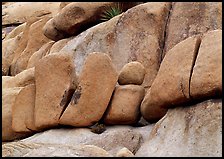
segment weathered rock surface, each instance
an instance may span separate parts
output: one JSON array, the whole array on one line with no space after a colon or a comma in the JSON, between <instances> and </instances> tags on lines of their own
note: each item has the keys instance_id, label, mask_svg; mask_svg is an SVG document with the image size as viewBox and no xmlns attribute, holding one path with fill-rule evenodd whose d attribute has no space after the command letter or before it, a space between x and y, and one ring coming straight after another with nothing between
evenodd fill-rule
<instances>
[{"instance_id":1,"label":"weathered rock surface","mask_svg":"<svg viewBox=\"0 0 224 159\"><path fill-rule=\"evenodd\" d=\"M17 142L17 143L13 142L14 143L8 143L3 145L2 149L3 157L112 157L108 152L103 149L96 146L90 145L70 145L50 144L29 143L25 143Z\"/></svg>"},{"instance_id":2,"label":"weathered rock surface","mask_svg":"<svg viewBox=\"0 0 224 159\"><path fill-rule=\"evenodd\" d=\"M75 89L77 82L74 65L73 64L72 57L68 54L52 54L45 57L39 61L35 67L35 81L36 87L35 110L35 125L38 129L42 129L57 126L59 122L59 118L63 110L66 106L67 100L64 100L68 97L64 96L69 89Z\"/></svg>"},{"instance_id":3,"label":"weathered rock surface","mask_svg":"<svg viewBox=\"0 0 224 159\"><path fill-rule=\"evenodd\" d=\"M135 128L130 126L107 126L106 131L102 132L104 133L98 134L91 132L89 128L73 128L71 129L67 128L53 129L38 133L28 138L21 140L21 142L26 143L39 143L44 144L51 143L49 144L71 145L77 145L81 144L88 145L94 145L99 147L102 148L107 151L111 154L115 156L118 151L122 148L125 147L135 154L135 153L139 148L142 143L142 135L138 131L139 128ZM150 133L149 129L147 129L147 133ZM144 133L146 132L145 130Z\"/></svg>"},{"instance_id":4,"label":"weathered rock surface","mask_svg":"<svg viewBox=\"0 0 224 159\"><path fill-rule=\"evenodd\" d=\"M125 148L123 148L117 152L116 157L134 157L134 154L128 150L128 149L124 147Z\"/></svg>"},{"instance_id":5,"label":"weathered rock surface","mask_svg":"<svg viewBox=\"0 0 224 159\"><path fill-rule=\"evenodd\" d=\"M194 35L201 34L205 33L205 32L218 29L222 29L222 3L220 2L216 2L212 3L208 2L191 2L187 3L181 2L173 2L169 20L166 33L167 37L165 44L164 53L166 53L177 44L185 39Z\"/></svg>"},{"instance_id":6,"label":"weathered rock surface","mask_svg":"<svg viewBox=\"0 0 224 159\"><path fill-rule=\"evenodd\" d=\"M17 133L13 131L12 126L12 105L14 104L15 100L16 97L23 87L13 87L15 88L11 88L3 89L2 92L2 141L11 141L17 139L25 138L26 137L31 134L20 133Z\"/></svg>"},{"instance_id":7,"label":"weathered rock surface","mask_svg":"<svg viewBox=\"0 0 224 159\"><path fill-rule=\"evenodd\" d=\"M73 95L70 103L62 115L60 119L60 124L81 127L93 125L100 120L108 105L118 78L118 74L115 69L108 55L99 52L95 52L90 54L86 59L84 67L82 72L79 78L79 82L78 86ZM56 53L51 55L57 55Z\"/></svg>"},{"instance_id":8,"label":"weathered rock surface","mask_svg":"<svg viewBox=\"0 0 224 159\"><path fill-rule=\"evenodd\" d=\"M68 38L60 40L54 43L50 49L49 54L56 53L57 53L70 41L73 37L69 38Z\"/></svg>"},{"instance_id":9,"label":"weathered rock surface","mask_svg":"<svg viewBox=\"0 0 224 159\"><path fill-rule=\"evenodd\" d=\"M121 86L116 86L110 103L106 111L103 121L107 124L135 124L140 118L140 105L142 100L143 100L145 93L144 87L137 85L125 85Z\"/></svg>"},{"instance_id":10,"label":"weathered rock surface","mask_svg":"<svg viewBox=\"0 0 224 159\"><path fill-rule=\"evenodd\" d=\"M49 38L55 41L57 41L61 39L69 36L76 35L89 28L90 27L95 25L100 22L101 14L110 7L114 6L118 3L116 2L95 2L91 3L87 2L74 2L67 4L60 12L60 13L53 17L52 21L48 23L48 26L44 28L45 35ZM121 6L122 10L125 11L130 8L134 6L139 3L133 2L126 2L126 4L122 5Z\"/></svg>"},{"instance_id":11,"label":"weathered rock surface","mask_svg":"<svg viewBox=\"0 0 224 159\"><path fill-rule=\"evenodd\" d=\"M20 91L16 97L14 104L12 106L12 127L13 131L18 132L22 132L20 133L26 132L30 132L39 130L35 127L34 120L34 116L35 98L35 84L31 84L27 86L26 86Z\"/></svg>"},{"instance_id":12,"label":"weathered rock surface","mask_svg":"<svg viewBox=\"0 0 224 159\"><path fill-rule=\"evenodd\" d=\"M30 57L44 45L44 44L49 42L50 40L46 37L44 36L42 32L42 28L49 19L49 17L46 17L42 19L37 21L32 24L31 25L28 32L28 39L27 44L25 48L19 56L13 59L13 63L12 67L13 75L15 75L19 73L27 68L28 61Z\"/></svg>"},{"instance_id":13,"label":"weathered rock surface","mask_svg":"<svg viewBox=\"0 0 224 159\"><path fill-rule=\"evenodd\" d=\"M198 54L193 70L190 86L190 94L193 99L207 98L216 97L221 97L222 93L222 30L216 30L206 33L208 34L204 34L199 50Z\"/></svg>"},{"instance_id":14,"label":"weathered rock surface","mask_svg":"<svg viewBox=\"0 0 224 159\"><path fill-rule=\"evenodd\" d=\"M34 72L35 72L34 68L30 68L30 69L25 70L15 76L2 76L2 86L3 90L5 88L22 87L26 87L25 86L30 84L34 84L35 82Z\"/></svg>"},{"instance_id":15,"label":"weathered rock surface","mask_svg":"<svg viewBox=\"0 0 224 159\"><path fill-rule=\"evenodd\" d=\"M215 100L208 100L198 104L185 107L180 107L172 109L169 109L168 113L158 122L155 125L153 129L150 134L150 139L142 145L135 155L138 157L143 156L154 157L152 156L167 157L205 157L222 157L222 99L217 99Z\"/></svg>"},{"instance_id":16,"label":"weathered rock surface","mask_svg":"<svg viewBox=\"0 0 224 159\"><path fill-rule=\"evenodd\" d=\"M15 2L17 3L12 3L7 5L2 11L2 25L15 24L20 24L26 22L27 22L28 19L35 17L39 17L52 16L58 13L60 4L60 2L36 2L38 3L30 2Z\"/></svg>"},{"instance_id":17,"label":"weathered rock surface","mask_svg":"<svg viewBox=\"0 0 224 159\"><path fill-rule=\"evenodd\" d=\"M200 43L200 38L196 36L195 37L191 37L179 43L169 51L163 60L157 75L150 89L147 93L142 103L141 108L141 113L144 118L149 122L153 121L158 120L166 113L163 108L168 108L173 107L186 102L190 101L189 92L189 87L191 75L193 64L197 55ZM158 112L154 111L158 109ZM163 109L160 112L159 109ZM164 113L159 113L163 111Z\"/></svg>"},{"instance_id":18,"label":"weathered rock surface","mask_svg":"<svg viewBox=\"0 0 224 159\"><path fill-rule=\"evenodd\" d=\"M8 39L16 37L18 35L23 32L24 28L25 30L26 23L24 23L16 27L10 32L7 34L4 40L8 40Z\"/></svg>"},{"instance_id":19,"label":"weathered rock surface","mask_svg":"<svg viewBox=\"0 0 224 159\"><path fill-rule=\"evenodd\" d=\"M124 66L121 70L119 75L118 82L121 85L133 84L140 85L143 83L146 71L145 70L144 66L140 63L136 61L135 62L131 62L125 65Z\"/></svg>"},{"instance_id":20,"label":"weathered rock surface","mask_svg":"<svg viewBox=\"0 0 224 159\"><path fill-rule=\"evenodd\" d=\"M121 70L124 65L132 61L137 61L141 63L146 68L146 73L144 81L143 86L147 88L150 87L156 75L160 65L161 45L162 45L165 23L170 7L170 3L160 3L150 2L148 3L140 4L130 9L121 15L117 16L106 22L97 25L80 34L69 42L61 51L74 52L76 69L78 75L81 73L82 67L86 57L89 53L94 52L104 52L108 54L111 58L118 72Z\"/></svg>"},{"instance_id":21,"label":"weathered rock surface","mask_svg":"<svg viewBox=\"0 0 224 159\"><path fill-rule=\"evenodd\" d=\"M47 43L42 46L39 50L34 53L33 54L29 59L28 61L27 68L27 69L35 66L38 61L42 58L47 55L50 49L54 43L55 42L51 41Z\"/></svg>"}]
</instances>

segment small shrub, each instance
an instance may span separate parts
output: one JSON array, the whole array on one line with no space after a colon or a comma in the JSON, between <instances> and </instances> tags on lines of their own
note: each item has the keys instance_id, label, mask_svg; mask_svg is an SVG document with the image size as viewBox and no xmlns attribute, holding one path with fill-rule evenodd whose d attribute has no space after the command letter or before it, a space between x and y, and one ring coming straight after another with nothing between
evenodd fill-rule
<instances>
[{"instance_id":1,"label":"small shrub","mask_svg":"<svg viewBox=\"0 0 224 159\"><path fill-rule=\"evenodd\" d=\"M123 6L119 3L117 3L113 6L107 7L103 13L102 12L100 20L103 21L107 21L116 16L122 13L123 12L122 7Z\"/></svg>"}]
</instances>

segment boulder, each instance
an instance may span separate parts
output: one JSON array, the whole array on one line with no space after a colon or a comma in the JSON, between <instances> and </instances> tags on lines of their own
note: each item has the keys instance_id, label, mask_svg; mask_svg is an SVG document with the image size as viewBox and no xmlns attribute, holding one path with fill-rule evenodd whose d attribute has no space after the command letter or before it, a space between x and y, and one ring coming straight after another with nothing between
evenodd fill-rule
<instances>
[{"instance_id":1,"label":"boulder","mask_svg":"<svg viewBox=\"0 0 224 159\"><path fill-rule=\"evenodd\" d=\"M44 57L36 64L35 69L35 78L36 90L34 118L35 118L35 125L38 129L42 129L49 128L57 126L59 122L59 118L61 114L67 106L70 97L74 91L76 87L77 83L75 72L75 68L73 64L72 57L68 54L53 54Z\"/></svg>"},{"instance_id":2,"label":"boulder","mask_svg":"<svg viewBox=\"0 0 224 159\"><path fill-rule=\"evenodd\" d=\"M26 22L27 22L28 19L33 18L39 17L43 18L50 15L51 16L52 16L58 13L60 5L61 2L36 2L38 3L32 2L15 2L17 3L12 3L3 8L2 13L2 25L16 24L20 24Z\"/></svg>"},{"instance_id":3,"label":"boulder","mask_svg":"<svg viewBox=\"0 0 224 159\"><path fill-rule=\"evenodd\" d=\"M35 98L35 84L31 84L29 85L24 87L18 94L15 99L15 101L13 105L12 106L12 127L13 131L22 133L27 132L37 131L38 129L35 127L34 122L34 116Z\"/></svg>"},{"instance_id":4,"label":"boulder","mask_svg":"<svg viewBox=\"0 0 224 159\"><path fill-rule=\"evenodd\" d=\"M130 151L135 154L136 152L139 148L142 143L142 137L141 133L139 133L137 129L140 129L133 127L123 125L125 126L106 126L106 130L102 133L98 134L91 132L90 128L69 128L51 129L44 132L40 132L30 137L21 140L22 143L27 144L33 143L48 144L72 145L77 145L81 144L86 145L93 145L102 148L107 151L114 156L115 156L120 149L124 147L125 147ZM147 132L148 134L149 132L149 128ZM142 132L146 133L146 130Z\"/></svg>"},{"instance_id":5,"label":"boulder","mask_svg":"<svg viewBox=\"0 0 224 159\"><path fill-rule=\"evenodd\" d=\"M118 82L121 85L133 84L140 85L142 84L144 80L145 74L146 73L145 70L144 66L140 63L136 61L135 62L131 62L125 65L124 66L121 70L119 75Z\"/></svg>"},{"instance_id":6,"label":"boulder","mask_svg":"<svg viewBox=\"0 0 224 159\"><path fill-rule=\"evenodd\" d=\"M2 85L3 89L6 88L20 87L24 87L30 84L34 84L35 83L34 74L34 70L35 72L34 68L30 68L30 69L25 70L15 76L10 76L12 77L5 79L7 78L2 78L3 82L2 80Z\"/></svg>"},{"instance_id":7,"label":"boulder","mask_svg":"<svg viewBox=\"0 0 224 159\"><path fill-rule=\"evenodd\" d=\"M194 66L191 80L190 85L190 94L193 99L202 99L216 97L221 97L222 93L222 30L216 30L207 33L203 35L202 41L199 50L197 58Z\"/></svg>"},{"instance_id":8,"label":"boulder","mask_svg":"<svg viewBox=\"0 0 224 159\"><path fill-rule=\"evenodd\" d=\"M47 25L49 26L44 28L45 35L49 38L56 41L69 36L76 35L100 22L101 22L102 14L106 11L111 7L115 6L118 2L95 2L91 3L87 2L73 2L68 4L63 8L61 9L60 13L53 17L52 21L51 23ZM125 11L131 7L132 7L139 3L133 2L126 3L127 4L121 6L122 11ZM59 37L53 36L55 35L59 35L63 35L63 37L57 36Z\"/></svg>"},{"instance_id":9,"label":"boulder","mask_svg":"<svg viewBox=\"0 0 224 159\"><path fill-rule=\"evenodd\" d=\"M40 49L44 44L49 42L50 40L46 37L44 36L42 32L42 28L49 19L49 17L46 17L42 19L35 22L31 25L29 29L29 33L28 38L27 45L20 55L19 55L17 59L14 59L13 68L14 74L17 74L22 71L26 69L27 67L28 61L29 59L33 54L34 53Z\"/></svg>"},{"instance_id":10,"label":"boulder","mask_svg":"<svg viewBox=\"0 0 224 159\"><path fill-rule=\"evenodd\" d=\"M60 10L64 8L64 7L70 3L72 2L61 2L60 5Z\"/></svg>"},{"instance_id":11,"label":"boulder","mask_svg":"<svg viewBox=\"0 0 224 159\"><path fill-rule=\"evenodd\" d=\"M137 157L143 157L147 156L156 157L216 157L222 157L222 99L212 99L194 105L178 107L173 109L169 109L166 115L159 121L155 125L153 129L149 134L149 140L144 143L140 148L135 155Z\"/></svg>"},{"instance_id":12,"label":"boulder","mask_svg":"<svg viewBox=\"0 0 224 159\"><path fill-rule=\"evenodd\" d=\"M9 73L9 65L10 65L7 59L8 58L2 57L2 76L7 76Z\"/></svg>"},{"instance_id":13,"label":"boulder","mask_svg":"<svg viewBox=\"0 0 224 159\"><path fill-rule=\"evenodd\" d=\"M12 105L14 104L15 100L16 97L23 87L13 87L15 88L11 88L3 89L2 92L2 141L12 141L16 139L21 139L26 137L30 135L31 134L25 133L17 133L13 131L12 126Z\"/></svg>"},{"instance_id":14,"label":"boulder","mask_svg":"<svg viewBox=\"0 0 224 159\"><path fill-rule=\"evenodd\" d=\"M8 143L3 145L2 149L3 157L113 157L108 152L103 149L96 146L90 145L81 145L83 144L77 145L70 145L50 144L28 143L30 144L19 142L11 142L13 143Z\"/></svg>"},{"instance_id":15,"label":"boulder","mask_svg":"<svg viewBox=\"0 0 224 159\"><path fill-rule=\"evenodd\" d=\"M84 67L82 72L79 78L79 82L78 86L73 95L70 103L62 115L60 119L60 124L74 126L78 127L89 126L93 125L100 120L108 105L114 89L118 79L118 75L108 55L99 52L95 52L90 54L86 59Z\"/></svg>"},{"instance_id":16,"label":"boulder","mask_svg":"<svg viewBox=\"0 0 224 159\"><path fill-rule=\"evenodd\" d=\"M121 86L116 86L110 103L108 107L103 120L105 124L135 124L140 118L140 106L145 94L145 91L143 87L142 86L134 85L125 85Z\"/></svg>"},{"instance_id":17,"label":"boulder","mask_svg":"<svg viewBox=\"0 0 224 159\"><path fill-rule=\"evenodd\" d=\"M92 52L103 52L107 53L110 57L118 73L122 69L124 65L128 63L133 61L137 61L141 63L146 68L146 73L143 85L147 90L150 87L159 69L160 64L161 48L163 42L166 18L167 18L170 6L171 3L167 2L163 3L159 2L147 2L149 3L144 3L131 8L124 13L115 17L108 21L97 25L89 29L75 37L66 44L61 50L62 51L74 52L73 53L75 57L75 63L78 76L81 72L83 64L87 55Z\"/></svg>"},{"instance_id":18,"label":"boulder","mask_svg":"<svg viewBox=\"0 0 224 159\"><path fill-rule=\"evenodd\" d=\"M50 49L54 43L55 42L51 41L47 43L42 46L39 50L34 53L33 54L29 59L28 61L27 68L28 69L35 66L38 61L42 58L47 55L50 50Z\"/></svg>"},{"instance_id":19,"label":"boulder","mask_svg":"<svg viewBox=\"0 0 224 159\"><path fill-rule=\"evenodd\" d=\"M125 147L123 148L117 152L116 157L134 157L134 154L131 152Z\"/></svg>"},{"instance_id":20,"label":"boulder","mask_svg":"<svg viewBox=\"0 0 224 159\"><path fill-rule=\"evenodd\" d=\"M216 2L212 3L208 2L191 2L187 3L181 2L173 2L172 4L172 8L170 12L170 16L167 25L166 36L166 40L164 50L164 55L172 48L177 44L182 41L191 36L200 34L201 35L209 31L218 29L222 29L222 3L220 2Z\"/></svg>"},{"instance_id":21,"label":"boulder","mask_svg":"<svg viewBox=\"0 0 224 159\"><path fill-rule=\"evenodd\" d=\"M200 38L196 36L184 40L171 49L164 58L161 64L160 68L156 77L150 89L150 92L148 92L143 101L141 107L141 111L142 115L147 121L152 122L161 118L165 113L163 108L167 108L174 107L179 105L190 101L189 91L189 87L192 70L197 54L200 44ZM160 112L159 109L163 109ZM158 108L158 114L157 110Z\"/></svg>"},{"instance_id":22,"label":"boulder","mask_svg":"<svg viewBox=\"0 0 224 159\"><path fill-rule=\"evenodd\" d=\"M26 24L27 23L22 23L24 24L19 25L13 29L10 33L7 34L4 40L5 40L16 37L18 35L24 31Z\"/></svg>"},{"instance_id":23,"label":"boulder","mask_svg":"<svg viewBox=\"0 0 224 159\"><path fill-rule=\"evenodd\" d=\"M73 37L69 38L68 38L60 40L54 43L50 49L49 54L56 53L57 53L70 41Z\"/></svg>"}]
</instances>

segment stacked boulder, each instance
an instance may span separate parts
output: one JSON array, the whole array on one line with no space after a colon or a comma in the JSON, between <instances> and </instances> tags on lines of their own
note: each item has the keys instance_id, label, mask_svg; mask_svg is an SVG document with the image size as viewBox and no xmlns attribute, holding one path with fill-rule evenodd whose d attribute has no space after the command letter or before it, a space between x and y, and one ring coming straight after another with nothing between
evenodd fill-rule
<instances>
[{"instance_id":1,"label":"stacked boulder","mask_svg":"<svg viewBox=\"0 0 224 159\"><path fill-rule=\"evenodd\" d=\"M144 97L145 93L144 87L140 85L143 83L145 74L145 69L143 65L139 62L134 61L136 62L131 62L125 65L121 70L118 79L118 83L121 84L116 86L110 103L103 119L105 124L111 124L109 125L120 124L133 124L137 123L141 115L140 114L140 105Z\"/></svg>"}]
</instances>

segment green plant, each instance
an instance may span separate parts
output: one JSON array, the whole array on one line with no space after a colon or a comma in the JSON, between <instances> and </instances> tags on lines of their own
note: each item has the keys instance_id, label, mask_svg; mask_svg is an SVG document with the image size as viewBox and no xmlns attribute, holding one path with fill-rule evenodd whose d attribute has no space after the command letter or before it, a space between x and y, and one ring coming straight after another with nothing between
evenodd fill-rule
<instances>
[{"instance_id":1,"label":"green plant","mask_svg":"<svg viewBox=\"0 0 224 159\"><path fill-rule=\"evenodd\" d=\"M122 13L123 12L122 7L120 3L117 3L113 6L107 7L103 12L101 15L100 21L101 19L101 21L105 21L109 20L114 17Z\"/></svg>"}]
</instances>

